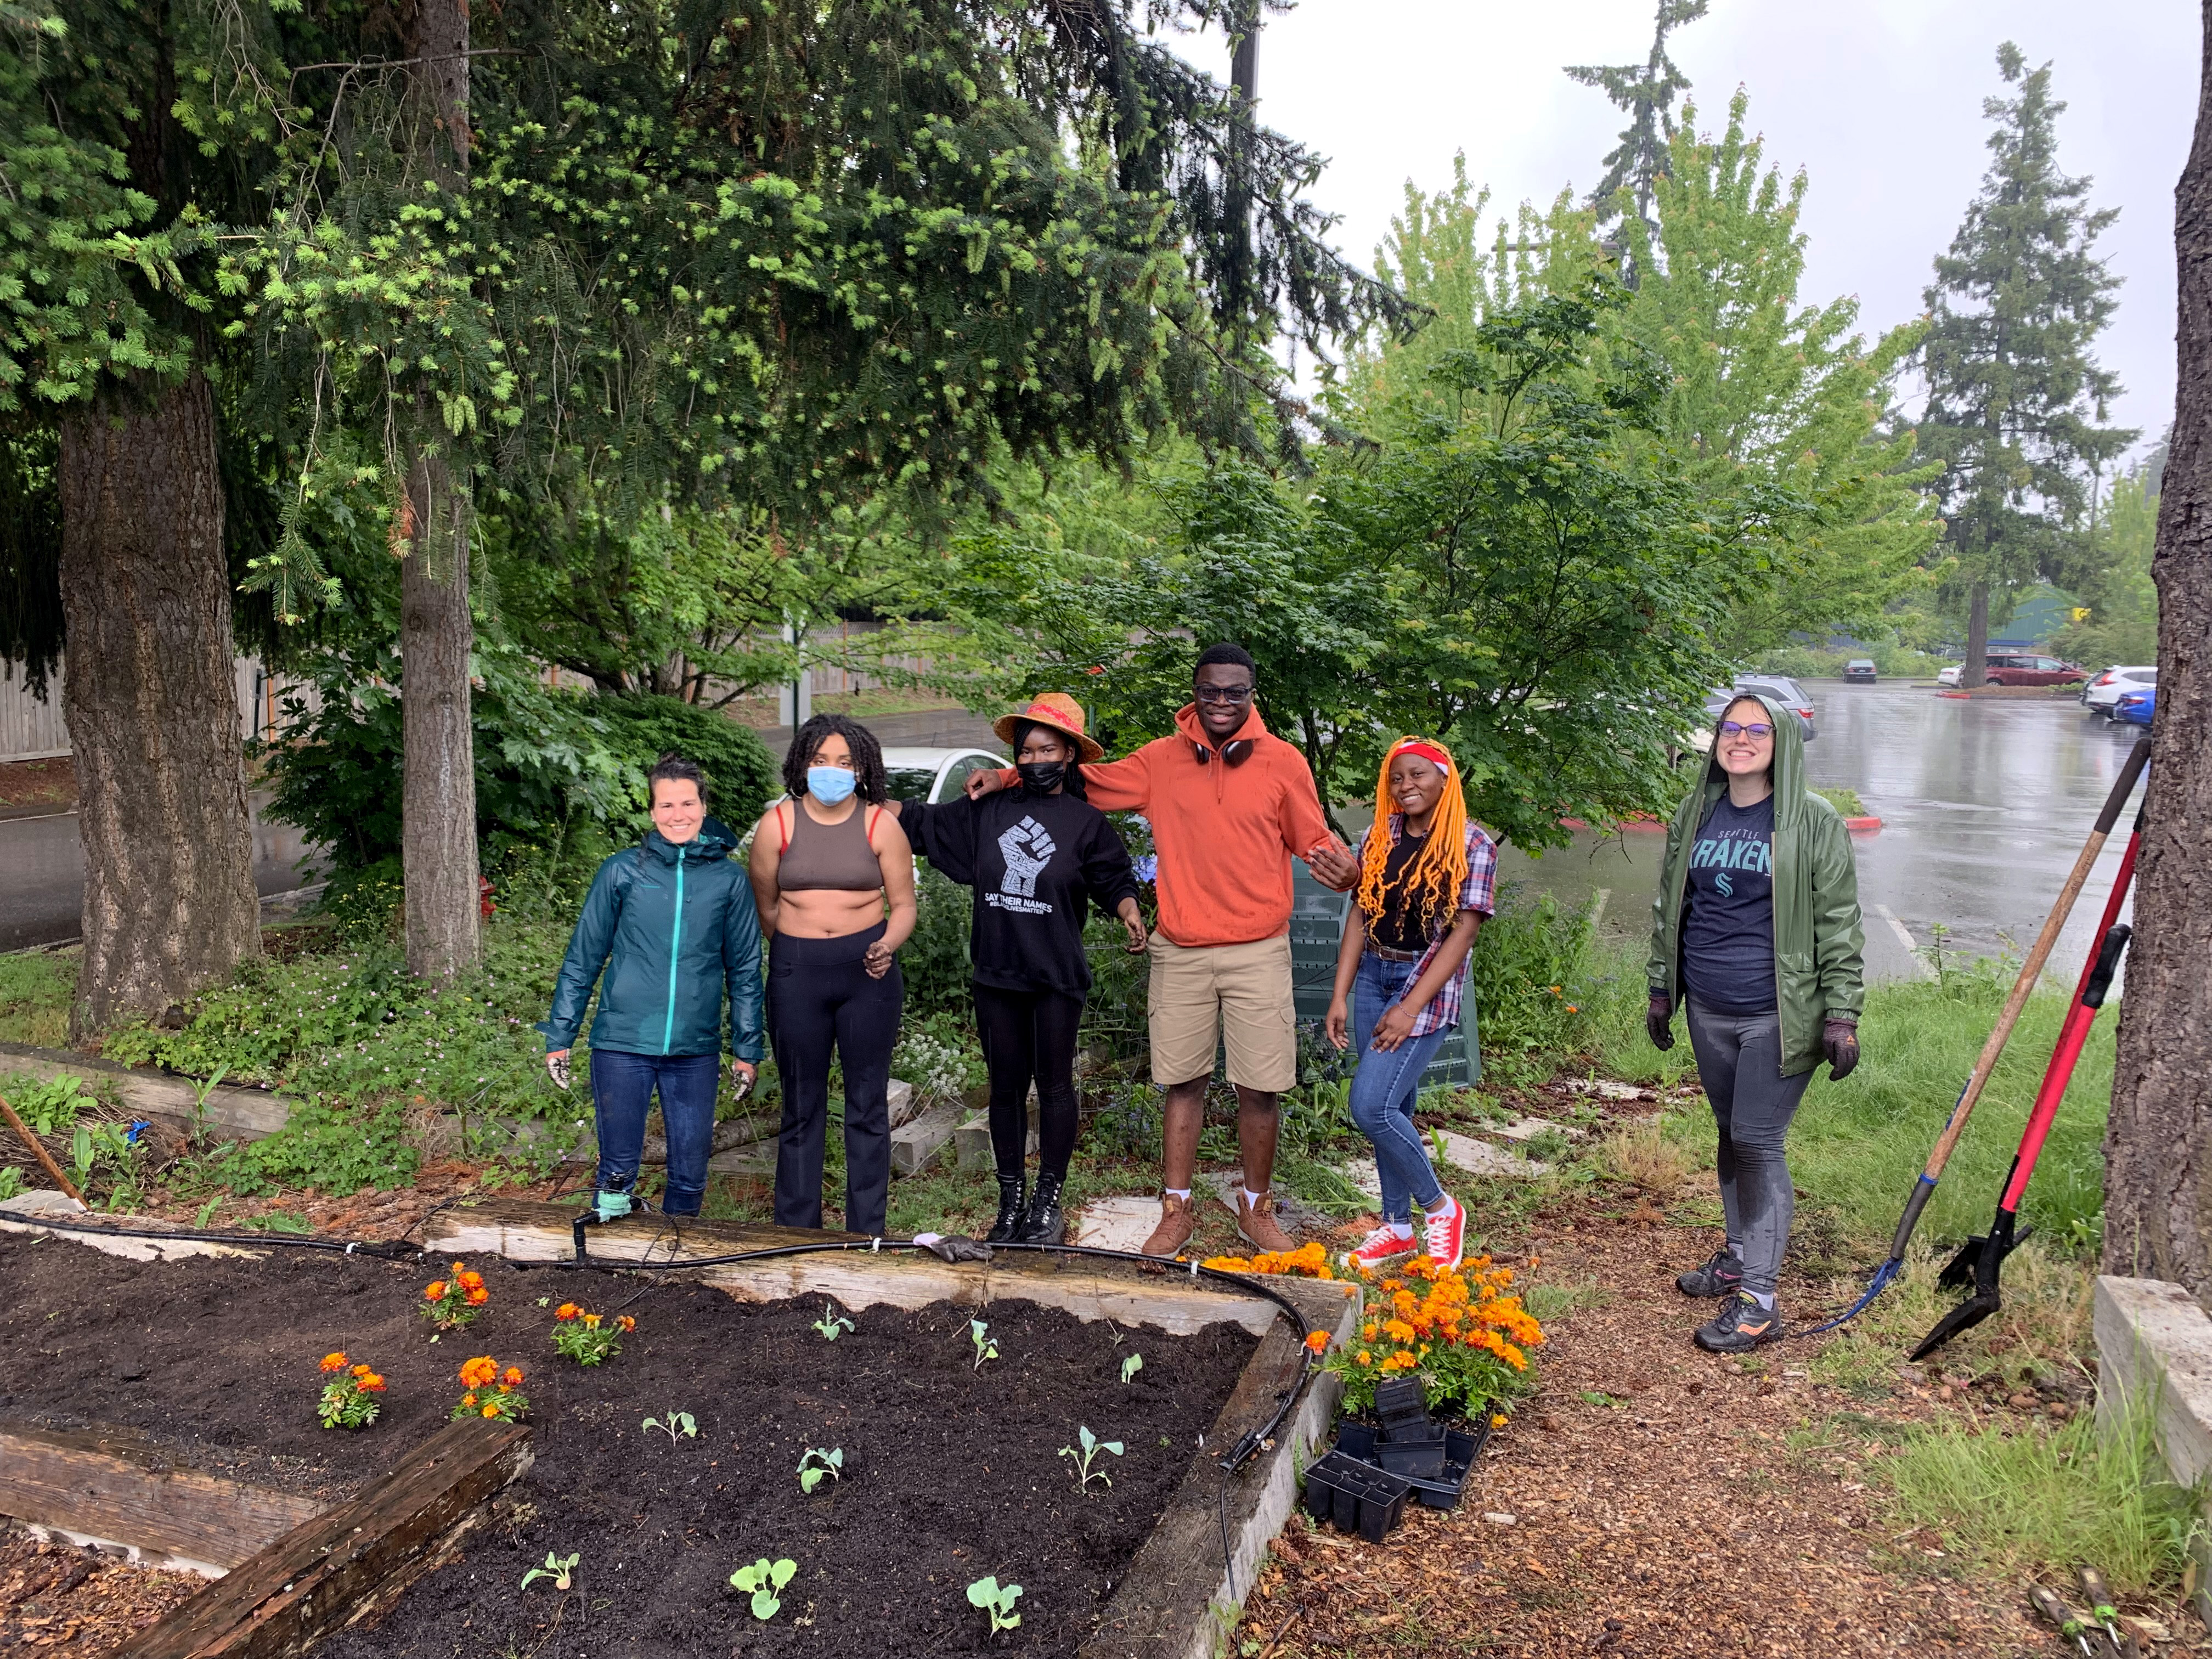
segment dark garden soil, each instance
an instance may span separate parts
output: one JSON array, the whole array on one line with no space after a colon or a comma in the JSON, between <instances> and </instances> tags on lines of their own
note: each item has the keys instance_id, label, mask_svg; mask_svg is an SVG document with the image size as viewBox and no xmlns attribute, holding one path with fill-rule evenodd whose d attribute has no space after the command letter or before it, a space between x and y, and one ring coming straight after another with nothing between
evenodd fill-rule
<instances>
[{"instance_id":1,"label":"dark garden soil","mask_svg":"<svg viewBox=\"0 0 2212 1659\"><path fill-rule=\"evenodd\" d=\"M426 1656L793 1655L1072 1654L1183 1476L1256 1340L1231 1324L1181 1339L1011 1301L986 1310L1001 1358L975 1369L965 1308L867 1309L834 1344L816 1333L821 1300L750 1305L695 1284L471 1261L492 1293L476 1325L436 1341L412 1307L432 1268L286 1249L263 1261L204 1258L141 1265L61 1242L0 1234L0 1418L58 1429L114 1425L140 1430L207 1471L339 1497L435 1431L461 1393L454 1371L477 1354L525 1370L537 1463L460 1560L418 1583L377 1630L337 1637L317 1650L331 1659ZM321 1431L313 1415L322 1354L340 1348L389 1379L382 1420L359 1434ZM618 1358L587 1370L554 1355L552 1305L570 1299L640 1321ZM772 1621L757 1621L728 1576L761 1556L799 1565ZM994 1639L964 1589L986 1574L1023 1586L1021 1628ZM1097 1459L1114 1483L1079 1494L1066 1456L1081 1425L1126 1448ZM844 1478L802 1497L797 1468L807 1447L843 1449ZM571 1591L519 1583L548 1553L580 1555ZM640 1425L689 1412L698 1433L674 1443ZM1120 1365L1135 1350L1145 1364L1125 1386Z\"/></svg>"}]
</instances>

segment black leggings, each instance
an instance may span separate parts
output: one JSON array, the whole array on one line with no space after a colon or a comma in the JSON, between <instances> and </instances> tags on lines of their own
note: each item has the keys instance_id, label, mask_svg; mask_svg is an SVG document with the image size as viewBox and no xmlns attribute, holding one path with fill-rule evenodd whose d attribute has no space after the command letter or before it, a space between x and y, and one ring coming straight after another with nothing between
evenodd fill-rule
<instances>
[{"instance_id":1,"label":"black leggings","mask_svg":"<svg viewBox=\"0 0 2212 1659\"><path fill-rule=\"evenodd\" d=\"M1039 1102L1040 1172L1064 1181L1077 1138L1079 1114L1073 1067L1083 1000L1051 990L1009 990L978 984L973 987L977 1025L989 1073L989 1123L997 1173L1005 1179L1018 1178L1025 1164L1028 1091L1034 1079Z\"/></svg>"},{"instance_id":2,"label":"black leggings","mask_svg":"<svg viewBox=\"0 0 2212 1659\"><path fill-rule=\"evenodd\" d=\"M886 929L880 922L868 930L830 939L803 939L777 933L771 940L767 1000L768 1024L782 1089L783 1109L778 1148L774 1216L777 1224L819 1229L823 1218L822 1189L830 1071L833 1046L843 1069L847 1189L844 1225L850 1231L880 1237L884 1231L890 1173L889 1077L902 1006L903 980L896 961L880 980L868 976L861 958Z\"/></svg>"}]
</instances>

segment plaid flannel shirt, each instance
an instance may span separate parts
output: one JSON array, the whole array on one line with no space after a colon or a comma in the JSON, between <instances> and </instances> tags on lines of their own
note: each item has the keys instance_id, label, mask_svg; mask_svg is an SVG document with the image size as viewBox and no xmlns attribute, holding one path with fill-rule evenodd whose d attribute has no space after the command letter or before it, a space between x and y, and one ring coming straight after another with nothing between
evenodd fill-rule
<instances>
[{"instance_id":1,"label":"plaid flannel shirt","mask_svg":"<svg viewBox=\"0 0 2212 1659\"><path fill-rule=\"evenodd\" d=\"M1426 951L1415 965L1410 983L1417 983L1431 965L1458 912L1472 910L1486 918L1494 914L1494 889L1497 857L1496 844L1480 827L1470 819L1466 827L1468 871L1451 916L1439 921ZM1463 999L1471 972L1471 953L1415 1018L1409 1036L1417 1037L1457 1026L1461 1021ZM1395 847L1402 833L1402 814L1392 813L1387 820L1392 846Z\"/></svg>"}]
</instances>

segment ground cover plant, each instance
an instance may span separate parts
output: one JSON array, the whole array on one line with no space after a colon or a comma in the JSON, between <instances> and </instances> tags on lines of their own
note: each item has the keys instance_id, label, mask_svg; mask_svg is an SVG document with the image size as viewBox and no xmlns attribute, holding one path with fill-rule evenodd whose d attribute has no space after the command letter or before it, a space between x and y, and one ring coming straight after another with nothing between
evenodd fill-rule
<instances>
[{"instance_id":1,"label":"ground cover plant","mask_svg":"<svg viewBox=\"0 0 2212 1659\"><path fill-rule=\"evenodd\" d=\"M612 1601L631 1636L670 1653L854 1656L901 1652L1059 1654L1083 1631L1188 1471L1255 1342L1241 1327L1222 1324L1187 1338L1143 1328L1144 1370L1124 1385L1117 1364L1135 1333L1016 1301L994 1302L990 1323L1001 1358L975 1373L965 1309L872 1310L832 1347L811 1329L819 1299L751 1305L692 1283L518 1269L477 1258L492 1295L459 1348L418 1317L421 1268L316 1252L278 1251L269 1260L131 1263L63 1242L0 1234L0 1274L12 1291L0 1346L0 1395L9 1419L61 1429L100 1422L143 1431L199 1468L338 1497L436 1430L465 1389L483 1401L509 1383L511 1358L545 1344L563 1299L645 1314L614 1364L531 1369L528 1416L536 1461L501 1523L471 1541L463 1561L416 1583L376 1632L334 1638L318 1650L333 1659L403 1659L537 1647L567 1593ZM325 1354L375 1355L382 1416L362 1434L328 1434L313 1410ZM1112 1483L1079 1492L1060 1449L1081 1425L1123 1446ZM1022 1625L994 1632L966 1589L984 1575L1022 1587ZM764 1622L730 1577L761 1559L796 1563ZM793 1471L828 1456L836 1473L804 1494ZM568 1601L562 1631L599 1630L586 1605ZM550 1568L573 1574L569 1592L528 1573ZM147 1321L151 1297L189 1317ZM287 1310L280 1327L253 1315L275 1301ZM540 1286L573 1286L540 1308Z\"/></svg>"}]
</instances>

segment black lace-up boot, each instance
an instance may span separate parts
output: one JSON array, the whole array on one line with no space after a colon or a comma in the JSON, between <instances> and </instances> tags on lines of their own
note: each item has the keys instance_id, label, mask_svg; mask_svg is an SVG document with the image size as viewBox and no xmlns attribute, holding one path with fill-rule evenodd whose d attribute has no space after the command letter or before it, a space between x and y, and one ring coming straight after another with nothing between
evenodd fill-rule
<instances>
[{"instance_id":1,"label":"black lace-up boot","mask_svg":"<svg viewBox=\"0 0 2212 1659\"><path fill-rule=\"evenodd\" d=\"M1004 1243L1016 1241L1024 1220L1025 1203L1025 1176L1018 1174L1012 1177L1000 1174L997 1178L1000 1194L999 1213L984 1242L990 1243Z\"/></svg>"},{"instance_id":2,"label":"black lace-up boot","mask_svg":"<svg viewBox=\"0 0 2212 1659\"><path fill-rule=\"evenodd\" d=\"M1060 1199L1065 1176L1041 1172L1028 1212L1016 1239L1023 1243L1058 1244L1065 1241L1066 1225Z\"/></svg>"}]
</instances>

